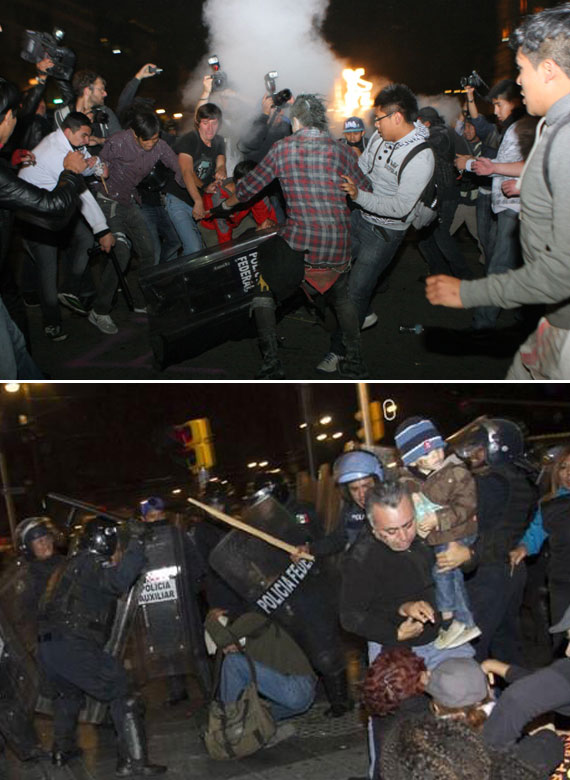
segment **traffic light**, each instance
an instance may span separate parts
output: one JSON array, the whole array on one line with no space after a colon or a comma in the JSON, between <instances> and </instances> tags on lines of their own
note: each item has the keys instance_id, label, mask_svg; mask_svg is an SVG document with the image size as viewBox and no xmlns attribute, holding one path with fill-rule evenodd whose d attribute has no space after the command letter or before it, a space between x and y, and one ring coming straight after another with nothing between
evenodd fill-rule
<instances>
[{"instance_id":1,"label":"traffic light","mask_svg":"<svg viewBox=\"0 0 570 780\"><path fill-rule=\"evenodd\" d=\"M211 469L215 464L215 455L209 418L197 418L173 427L173 431L174 435L182 447L186 457L188 468L195 470L202 468Z\"/></svg>"},{"instance_id":2,"label":"traffic light","mask_svg":"<svg viewBox=\"0 0 570 780\"><path fill-rule=\"evenodd\" d=\"M378 401L369 402L368 413L370 422L372 443L379 441L384 437L384 423L382 411L382 404ZM363 440L365 439L365 430L363 426L357 432L357 437ZM358 411L355 415L355 419L359 422L363 421L362 411Z\"/></svg>"}]
</instances>

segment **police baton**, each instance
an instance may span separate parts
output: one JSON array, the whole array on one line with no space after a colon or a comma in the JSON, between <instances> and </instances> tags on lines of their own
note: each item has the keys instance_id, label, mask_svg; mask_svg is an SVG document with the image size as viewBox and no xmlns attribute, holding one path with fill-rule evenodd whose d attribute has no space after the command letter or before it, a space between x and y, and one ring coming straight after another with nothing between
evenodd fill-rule
<instances>
[{"instance_id":1,"label":"police baton","mask_svg":"<svg viewBox=\"0 0 570 780\"><path fill-rule=\"evenodd\" d=\"M135 310L134 301L125 275L117 258L113 247L112 246L108 254L108 255L113 265L117 275L119 284L128 307L131 312ZM100 246L96 246L89 250L87 254L91 257L100 253L103 251Z\"/></svg>"},{"instance_id":2,"label":"police baton","mask_svg":"<svg viewBox=\"0 0 570 780\"><path fill-rule=\"evenodd\" d=\"M111 513L107 512L96 506L61 494L53 493L48 493L46 497L71 507L66 524L68 528L73 524L77 510L93 514L118 522L125 522L127 518Z\"/></svg>"},{"instance_id":3,"label":"police baton","mask_svg":"<svg viewBox=\"0 0 570 780\"><path fill-rule=\"evenodd\" d=\"M271 545L282 549L290 554L294 554L301 558L313 561L315 560L314 556L309 553L299 551L297 547L239 520L193 498L186 499L195 505L223 522L243 531L259 538Z\"/></svg>"}]
</instances>

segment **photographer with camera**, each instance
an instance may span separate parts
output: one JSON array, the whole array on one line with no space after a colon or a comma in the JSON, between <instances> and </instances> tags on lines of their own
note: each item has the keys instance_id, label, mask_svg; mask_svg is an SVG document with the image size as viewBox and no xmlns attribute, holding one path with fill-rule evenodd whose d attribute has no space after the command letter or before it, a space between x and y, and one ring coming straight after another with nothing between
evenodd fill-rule
<instances>
[{"instance_id":1,"label":"photographer with camera","mask_svg":"<svg viewBox=\"0 0 570 780\"><path fill-rule=\"evenodd\" d=\"M286 89L276 92L276 83L277 73L273 71L266 75L265 80L267 91L261 100L262 112L254 121L248 135L240 141L239 147L245 157L259 163L275 142L292 134L291 122L285 108L293 104L295 99L290 90Z\"/></svg>"},{"instance_id":2,"label":"photographer with camera","mask_svg":"<svg viewBox=\"0 0 570 780\"><path fill-rule=\"evenodd\" d=\"M0 353L0 374L3 379L42 379L43 375L28 353L22 332L10 315L16 316L21 313L21 300L7 259L14 211L23 211L28 219L39 219L48 224L53 220L63 221L71 215L75 209L78 197L85 187L82 177L78 175L84 171L87 164L80 152L70 151L64 158L60 175L53 191L46 191L19 179L4 159L0 157ZM12 134L17 122L15 112L19 106L20 92L15 84L0 79L0 149L4 147ZM26 329L25 314L21 326ZM9 314L6 305L11 309Z\"/></svg>"},{"instance_id":3,"label":"photographer with camera","mask_svg":"<svg viewBox=\"0 0 570 780\"><path fill-rule=\"evenodd\" d=\"M116 113L104 104L107 96L106 83L102 76L91 70L80 70L75 73L71 81L60 81L59 85L66 105L56 111L55 120L57 127L61 128L64 120L70 111L77 111L87 115L91 122L92 130L89 146L94 148L93 153L98 154L107 138L122 129L118 116L132 103L142 80L159 74L163 71L152 63L146 63L125 86L118 100Z\"/></svg>"}]
</instances>

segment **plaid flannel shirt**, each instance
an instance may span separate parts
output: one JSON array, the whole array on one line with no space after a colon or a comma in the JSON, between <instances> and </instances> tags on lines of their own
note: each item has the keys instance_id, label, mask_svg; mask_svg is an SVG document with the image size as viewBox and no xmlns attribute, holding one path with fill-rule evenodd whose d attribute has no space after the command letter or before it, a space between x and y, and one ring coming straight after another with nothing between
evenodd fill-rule
<instances>
[{"instance_id":1,"label":"plaid flannel shirt","mask_svg":"<svg viewBox=\"0 0 570 780\"><path fill-rule=\"evenodd\" d=\"M305 252L307 265L318 268L331 268L339 272L345 270L350 261L350 215L345 194L341 189L341 175L348 175L362 189L371 190L371 185L358 166L357 158L349 147L338 143L326 132L313 128L304 128L294 134L276 142L258 165L237 184L236 195L240 201L247 201L266 187L273 179L278 178L287 203L287 220L278 232L294 250Z\"/></svg>"}]
</instances>

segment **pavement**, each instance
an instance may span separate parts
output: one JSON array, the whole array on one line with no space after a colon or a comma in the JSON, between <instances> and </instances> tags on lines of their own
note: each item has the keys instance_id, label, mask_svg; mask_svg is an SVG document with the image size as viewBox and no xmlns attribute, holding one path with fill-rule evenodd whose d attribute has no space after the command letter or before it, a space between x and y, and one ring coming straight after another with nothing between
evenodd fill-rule
<instances>
[{"instance_id":1,"label":"pavement","mask_svg":"<svg viewBox=\"0 0 570 780\"><path fill-rule=\"evenodd\" d=\"M379 319L378 324L363 333L363 354L369 369L369 379L414 380L487 380L504 378L512 357L524 335L514 327L513 312L502 312L497 331L485 336L470 334L471 312L430 306L425 297L423 281L427 268L417 248L415 232L403 244L385 283L381 282L372 306ZM194 357L161 370L156 364L150 342L147 316L129 312L122 297L112 313L120 331L113 336L104 335L84 318L63 309L64 326L70 337L66 341L53 343L44 335L39 308L28 308L34 358L50 380L244 380L254 378L261 362L256 341L251 331L230 333L227 341ZM278 327L282 359L288 380L340 379L339 374L319 374L314 368L329 349L329 331L313 310L306 307L301 297L297 305L283 317ZM474 273L482 276L482 267L478 261L476 245L467 234L459 233L460 245ZM421 323L423 333L400 332L400 326L411 327ZM134 271L130 273L130 284L135 287Z\"/></svg>"},{"instance_id":2,"label":"pavement","mask_svg":"<svg viewBox=\"0 0 570 780\"><path fill-rule=\"evenodd\" d=\"M345 780L349 777L367 775L367 756L365 728L357 709L339 718L329 719L322 714L329 705L323 700L317 702L308 713L288 721L294 724L296 732L294 736L246 758L227 761L215 761L208 756L200 734L205 710L192 711L188 703L166 709L158 705L150 706L147 712L147 730L149 738L149 754L151 762L167 764L168 772L164 777L170 780L186 780L190 777L212 780L228 780L235 778L246 780ZM0 761L0 776L8 780L108 780L114 777L116 756L114 731L110 726L81 725L79 742L84 751L83 757L72 761L64 768L53 767L48 759L31 764L21 764L9 753L7 759L6 774L2 774L2 765ZM44 746L50 745L51 719L39 717L36 723Z\"/></svg>"}]
</instances>

